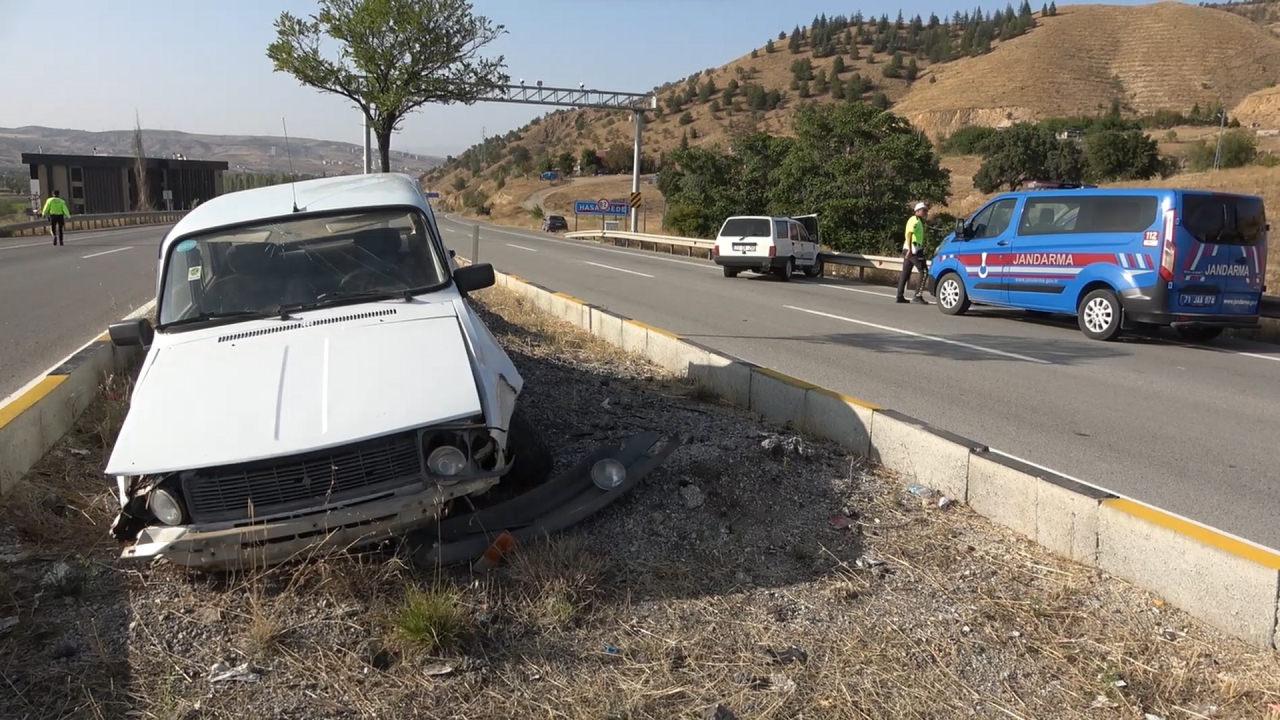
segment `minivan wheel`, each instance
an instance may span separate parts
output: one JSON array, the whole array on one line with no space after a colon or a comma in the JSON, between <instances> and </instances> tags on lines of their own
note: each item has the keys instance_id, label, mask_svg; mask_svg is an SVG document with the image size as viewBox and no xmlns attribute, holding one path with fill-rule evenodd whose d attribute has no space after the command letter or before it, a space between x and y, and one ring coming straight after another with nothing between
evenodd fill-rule
<instances>
[{"instance_id":1,"label":"minivan wheel","mask_svg":"<svg viewBox=\"0 0 1280 720\"><path fill-rule=\"evenodd\" d=\"M775 269L775 274L780 280L789 281L794 271L794 260L791 258L787 258L783 267Z\"/></svg>"},{"instance_id":2,"label":"minivan wheel","mask_svg":"<svg viewBox=\"0 0 1280 720\"><path fill-rule=\"evenodd\" d=\"M1224 329L1220 327L1177 327L1175 330L1181 339L1189 342L1198 343L1208 342L1220 336Z\"/></svg>"},{"instance_id":3,"label":"minivan wheel","mask_svg":"<svg viewBox=\"0 0 1280 720\"><path fill-rule=\"evenodd\" d=\"M723 269L723 273L724 277L729 278L733 278L737 277L740 271L739 269L735 269L725 266L721 269Z\"/></svg>"},{"instance_id":4,"label":"minivan wheel","mask_svg":"<svg viewBox=\"0 0 1280 720\"><path fill-rule=\"evenodd\" d=\"M1078 309L1078 324L1083 333L1089 338L1099 340L1112 340L1119 335L1121 328L1121 306L1118 298L1112 290L1103 288L1092 291L1083 298Z\"/></svg>"},{"instance_id":5,"label":"minivan wheel","mask_svg":"<svg viewBox=\"0 0 1280 720\"><path fill-rule=\"evenodd\" d=\"M935 288L935 296L938 302L938 307L944 314L953 315L959 315L964 313L969 309L970 304L964 284L957 274L949 272L940 279Z\"/></svg>"},{"instance_id":6,"label":"minivan wheel","mask_svg":"<svg viewBox=\"0 0 1280 720\"><path fill-rule=\"evenodd\" d=\"M819 261L815 260L813 264L803 269L804 274L806 277L813 278L822 275L823 269L823 264Z\"/></svg>"}]
</instances>

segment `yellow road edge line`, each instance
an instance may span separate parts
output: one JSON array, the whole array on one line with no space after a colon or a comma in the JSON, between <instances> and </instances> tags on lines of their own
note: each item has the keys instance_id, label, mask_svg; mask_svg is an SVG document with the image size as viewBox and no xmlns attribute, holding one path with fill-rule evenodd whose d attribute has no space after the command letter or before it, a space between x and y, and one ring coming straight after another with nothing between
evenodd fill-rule
<instances>
[{"instance_id":1,"label":"yellow road edge line","mask_svg":"<svg viewBox=\"0 0 1280 720\"><path fill-rule=\"evenodd\" d=\"M816 390L820 387L773 369L764 367L753 367L754 371L793 386L806 390Z\"/></svg>"},{"instance_id":2,"label":"yellow road edge line","mask_svg":"<svg viewBox=\"0 0 1280 720\"><path fill-rule=\"evenodd\" d=\"M869 410L876 411L885 410L882 406L820 386L813 386L813 390L822 394L827 395L843 402Z\"/></svg>"},{"instance_id":3,"label":"yellow road edge line","mask_svg":"<svg viewBox=\"0 0 1280 720\"><path fill-rule=\"evenodd\" d=\"M27 410L34 406L68 378L64 375L51 375L44 378L18 398L0 408L0 428L3 428Z\"/></svg>"},{"instance_id":4,"label":"yellow road edge line","mask_svg":"<svg viewBox=\"0 0 1280 720\"><path fill-rule=\"evenodd\" d=\"M652 332L655 332L673 339L680 340L679 336L667 330L654 326L648 324L638 320L625 320L625 322L629 322L636 326L640 327Z\"/></svg>"},{"instance_id":5,"label":"yellow road edge line","mask_svg":"<svg viewBox=\"0 0 1280 720\"><path fill-rule=\"evenodd\" d=\"M580 305L586 305L587 303L579 298L570 294L558 291L553 293L554 295L571 301L576 303Z\"/></svg>"},{"instance_id":6,"label":"yellow road edge line","mask_svg":"<svg viewBox=\"0 0 1280 720\"><path fill-rule=\"evenodd\" d=\"M1125 513L1170 530L1216 548L1274 570L1280 570L1280 553L1266 550L1189 521L1168 514L1132 500L1120 498L1103 500L1103 504Z\"/></svg>"}]
</instances>

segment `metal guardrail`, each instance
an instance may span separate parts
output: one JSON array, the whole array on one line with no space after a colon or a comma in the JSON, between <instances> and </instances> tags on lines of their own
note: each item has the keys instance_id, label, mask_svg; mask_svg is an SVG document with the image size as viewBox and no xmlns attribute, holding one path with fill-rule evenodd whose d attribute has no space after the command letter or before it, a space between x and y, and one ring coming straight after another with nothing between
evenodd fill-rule
<instances>
[{"instance_id":1,"label":"metal guardrail","mask_svg":"<svg viewBox=\"0 0 1280 720\"><path fill-rule=\"evenodd\" d=\"M714 241L697 238L690 238L618 231L593 230L567 233L564 237L572 239L601 239L610 238L643 244L664 245L709 249L714 245ZM833 264L858 268L860 279L866 269L897 271L901 269L902 258L893 256L879 256L855 253L824 253L819 254L823 263ZM1259 310L1261 317L1280 319L1280 296L1263 296Z\"/></svg>"},{"instance_id":2,"label":"metal guardrail","mask_svg":"<svg viewBox=\"0 0 1280 720\"><path fill-rule=\"evenodd\" d=\"M65 227L67 231L177 222L187 211L155 211L150 212L74 215L67 219ZM0 238L46 234L49 224L48 219L42 219L0 226Z\"/></svg>"}]
</instances>

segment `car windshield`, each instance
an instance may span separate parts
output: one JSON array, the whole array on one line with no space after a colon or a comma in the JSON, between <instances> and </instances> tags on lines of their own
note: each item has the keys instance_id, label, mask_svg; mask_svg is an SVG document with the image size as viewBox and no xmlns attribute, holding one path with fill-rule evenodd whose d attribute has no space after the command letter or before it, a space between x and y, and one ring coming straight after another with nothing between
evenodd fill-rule
<instances>
[{"instance_id":1,"label":"car windshield","mask_svg":"<svg viewBox=\"0 0 1280 720\"><path fill-rule=\"evenodd\" d=\"M281 219L190 236L177 242L168 256L163 276L159 323L163 326L223 318L262 316L279 313L290 308L303 309L371 297L391 297L444 284L448 276L420 212L402 209L387 209L331 215Z\"/></svg>"}]
</instances>

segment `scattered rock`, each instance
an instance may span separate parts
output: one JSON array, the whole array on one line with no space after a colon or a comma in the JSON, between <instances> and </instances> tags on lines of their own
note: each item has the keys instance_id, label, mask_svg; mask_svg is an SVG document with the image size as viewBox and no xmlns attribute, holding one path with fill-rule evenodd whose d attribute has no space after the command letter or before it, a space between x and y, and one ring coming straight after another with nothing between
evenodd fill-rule
<instances>
[{"instance_id":1,"label":"scattered rock","mask_svg":"<svg viewBox=\"0 0 1280 720\"><path fill-rule=\"evenodd\" d=\"M72 638L68 636L61 639L51 648L51 657L54 659L69 659L74 657L80 653L80 648L78 643Z\"/></svg>"},{"instance_id":2,"label":"scattered rock","mask_svg":"<svg viewBox=\"0 0 1280 720\"><path fill-rule=\"evenodd\" d=\"M19 620L17 616L6 617L0 618L0 635L4 634L17 625Z\"/></svg>"},{"instance_id":3,"label":"scattered rock","mask_svg":"<svg viewBox=\"0 0 1280 720\"><path fill-rule=\"evenodd\" d=\"M781 665L785 665L794 662L798 662L802 664L807 663L808 655L806 651L796 646L791 646L781 651L770 648L766 649L766 654L770 656L774 663Z\"/></svg>"},{"instance_id":4,"label":"scattered rock","mask_svg":"<svg viewBox=\"0 0 1280 720\"><path fill-rule=\"evenodd\" d=\"M208 675L208 679L210 683L226 682L231 681L235 682L256 683L261 679L261 673L251 667L248 662L233 666L225 662L219 662L211 666Z\"/></svg>"},{"instance_id":5,"label":"scattered rock","mask_svg":"<svg viewBox=\"0 0 1280 720\"><path fill-rule=\"evenodd\" d=\"M57 596L72 596L78 594L82 588L84 579L84 573L83 568L60 561L53 564L46 572L41 581L41 587Z\"/></svg>"},{"instance_id":6,"label":"scattered rock","mask_svg":"<svg viewBox=\"0 0 1280 720\"><path fill-rule=\"evenodd\" d=\"M940 494L934 489L920 484L913 483L908 485L906 489L911 494L926 500L931 500Z\"/></svg>"},{"instance_id":7,"label":"scattered rock","mask_svg":"<svg viewBox=\"0 0 1280 720\"><path fill-rule=\"evenodd\" d=\"M68 447L67 450L71 453L78 456L85 457L89 456L91 454L89 450L73 447Z\"/></svg>"},{"instance_id":8,"label":"scattered rock","mask_svg":"<svg viewBox=\"0 0 1280 720\"><path fill-rule=\"evenodd\" d=\"M705 498L704 494L698 486L693 484L689 484L681 487L680 492L681 497L686 508L692 510L700 507L705 503Z\"/></svg>"},{"instance_id":9,"label":"scattered rock","mask_svg":"<svg viewBox=\"0 0 1280 720\"><path fill-rule=\"evenodd\" d=\"M1161 633L1162 637L1166 640L1172 642L1182 637L1182 634L1170 628L1164 628Z\"/></svg>"},{"instance_id":10,"label":"scattered rock","mask_svg":"<svg viewBox=\"0 0 1280 720\"><path fill-rule=\"evenodd\" d=\"M767 434L759 445L773 458L797 457L807 459L813 457L814 451L812 447L801 438L793 435L785 436L773 434Z\"/></svg>"},{"instance_id":11,"label":"scattered rock","mask_svg":"<svg viewBox=\"0 0 1280 720\"><path fill-rule=\"evenodd\" d=\"M795 692L797 688L796 684L793 680L786 676L781 674L774 674L769 677L769 689L780 694L790 694Z\"/></svg>"},{"instance_id":12,"label":"scattered rock","mask_svg":"<svg viewBox=\"0 0 1280 720\"><path fill-rule=\"evenodd\" d=\"M874 569L885 565L885 561L870 555L865 554L858 557L855 561L855 566L860 569Z\"/></svg>"},{"instance_id":13,"label":"scattered rock","mask_svg":"<svg viewBox=\"0 0 1280 720\"><path fill-rule=\"evenodd\" d=\"M455 669L455 665L444 662L438 662L426 665L422 670L423 674L429 676L442 676L451 674Z\"/></svg>"},{"instance_id":14,"label":"scattered rock","mask_svg":"<svg viewBox=\"0 0 1280 720\"><path fill-rule=\"evenodd\" d=\"M702 715L704 720L737 720L736 714L728 707L723 704L717 704L716 706L706 709Z\"/></svg>"},{"instance_id":15,"label":"scattered rock","mask_svg":"<svg viewBox=\"0 0 1280 720\"><path fill-rule=\"evenodd\" d=\"M937 504L938 509L943 510L947 509L954 504L954 500L944 495L938 499Z\"/></svg>"},{"instance_id":16,"label":"scattered rock","mask_svg":"<svg viewBox=\"0 0 1280 720\"><path fill-rule=\"evenodd\" d=\"M678 670L687 666L688 660L687 654L684 649L679 646L673 646L668 651L668 656L669 668L672 670Z\"/></svg>"},{"instance_id":17,"label":"scattered rock","mask_svg":"<svg viewBox=\"0 0 1280 720\"><path fill-rule=\"evenodd\" d=\"M828 521L830 527L839 530L845 530L850 528L855 522L843 514L837 514L830 517Z\"/></svg>"}]
</instances>

